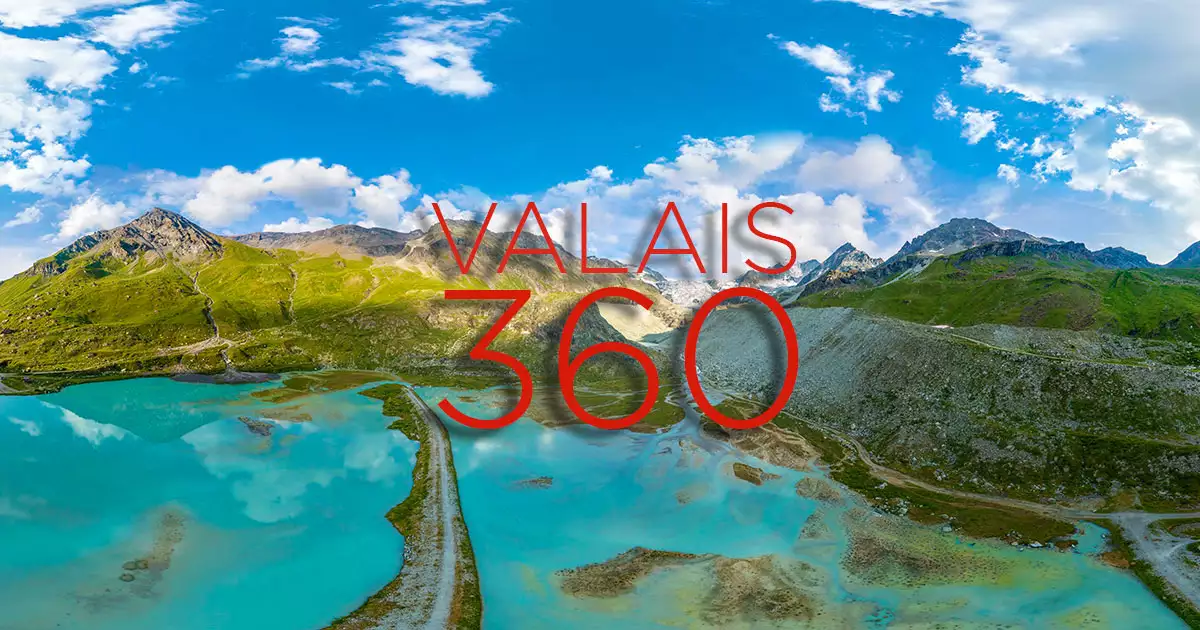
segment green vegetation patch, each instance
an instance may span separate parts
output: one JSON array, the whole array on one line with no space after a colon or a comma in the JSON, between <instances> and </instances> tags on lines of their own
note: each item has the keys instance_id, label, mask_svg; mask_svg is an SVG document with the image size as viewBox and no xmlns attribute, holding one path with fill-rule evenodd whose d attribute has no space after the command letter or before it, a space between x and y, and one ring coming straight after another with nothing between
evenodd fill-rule
<instances>
[{"instance_id":1,"label":"green vegetation patch","mask_svg":"<svg viewBox=\"0 0 1200 630\"><path fill-rule=\"evenodd\" d=\"M1104 268L1084 260L1050 260L1030 255L973 259L965 253L934 260L919 274L872 287L835 288L801 298L797 304L816 307L845 306L919 323L964 326L987 323L1097 331L1153 339L1200 342L1200 271L1159 269L1121 270Z\"/></svg>"},{"instance_id":2,"label":"green vegetation patch","mask_svg":"<svg viewBox=\"0 0 1200 630\"><path fill-rule=\"evenodd\" d=\"M252 392L252 396L264 401L277 404L289 402L305 396L348 390L365 384L393 379L390 375L378 372L366 371L330 371L288 376L280 387Z\"/></svg>"}]
</instances>

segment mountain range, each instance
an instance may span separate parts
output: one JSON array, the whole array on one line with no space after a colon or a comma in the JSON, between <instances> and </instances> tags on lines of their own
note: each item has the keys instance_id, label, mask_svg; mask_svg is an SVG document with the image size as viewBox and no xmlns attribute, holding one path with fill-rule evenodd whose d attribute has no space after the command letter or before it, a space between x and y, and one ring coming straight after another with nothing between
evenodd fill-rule
<instances>
[{"instance_id":1,"label":"mountain range","mask_svg":"<svg viewBox=\"0 0 1200 630\"><path fill-rule=\"evenodd\" d=\"M574 334L574 350L600 341L641 340L667 383L680 380L673 341L689 317L686 309L724 285L760 286L788 305L802 349L797 390L777 426L806 435L802 417L854 436L881 462L934 483L1048 501L1094 495L1111 500L1125 492L1160 507L1198 506L1200 414L1200 247L1192 247L1169 266L1153 266L1136 253L1041 238L978 220L954 220L908 242L895 256L880 261L846 243L823 261L808 261L779 276L749 273L723 283L673 280L659 274L583 275L578 257L560 249L567 273L561 274L549 256L514 256L504 274L493 272L513 234L485 233L471 276L461 275L439 227L413 234L346 226L305 234L214 235L174 212L155 210L123 226L84 237L0 285L0 393L48 391L79 380L179 373L234 374L339 368L386 369L414 383L465 385L505 378L506 372L464 358L504 304L444 300L447 288L531 289L533 297L492 346L521 359L539 380L553 382L565 315L586 292L616 283L651 296L656 326L632 325L602 309L587 310ZM773 351L779 344L746 309L730 304L711 315L701 336L700 361L706 382L769 400ZM578 378L591 389L636 392L620 354L588 359ZM449 226L460 251L470 251L480 226L456 221ZM537 247L541 240L524 234L522 246Z\"/></svg>"},{"instance_id":2,"label":"mountain range","mask_svg":"<svg viewBox=\"0 0 1200 630\"><path fill-rule=\"evenodd\" d=\"M873 258L847 242L823 261L804 261L779 276L750 272L731 280L676 280L651 271L614 277L583 274L576 256L559 248L568 272L562 275L548 256L515 256L505 274L493 273L512 234L486 233L471 277L461 277L440 227L408 233L346 225L302 234L264 233L219 237L174 212L156 209L123 226L87 235L0 285L0 370L23 372L92 371L216 371L226 367L273 370L334 365L381 366L399 361L421 363L463 354L461 333L487 305L448 307L439 297L442 289L457 287L530 288L537 296L501 342L535 330L542 343L553 343L555 321L578 296L613 282L641 289L657 301L656 316L670 326L685 320L684 307L695 307L726 286L755 286L774 293L785 305L844 306L925 324L958 325L993 323L1096 331L1154 339L1200 342L1200 243L1163 268L1149 263L1144 256L1115 247L1093 252L1081 244L1041 238L976 219L954 219L908 242L887 261ZM459 251L469 251L480 226L469 222L450 223ZM598 317L588 321L610 336L619 334ZM537 247L541 240L524 233L521 246ZM329 335L334 329L354 334Z\"/></svg>"},{"instance_id":3,"label":"mountain range","mask_svg":"<svg viewBox=\"0 0 1200 630\"><path fill-rule=\"evenodd\" d=\"M570 297L613 282L651 292L664 321L681 322L684 314L667 303L693 308L727 286L754 286L774 293L785 305L846 306L921 323L961 325L995 323L1094 330L1153 338L1197 340L1199 242L1163 268L1152 264L1144 256L1116 247L1093 252L1081 244L1033 236L976 219L954 219L908 242L887 261L873 258L847 242L823 261L803 261L779 276L751 271L733 280L672 280L652 270L620 277L581 274L577 257L560 248L568 273L561 275L548 256L516 256L505 275L492 274L512 234L485 234L472 278L461 278L439 227L407 233L345 225L305 234L261 233L221 238L174 212L156 209L123 226L87 235L0 285L0 364L9 370L218 369L223 363L274 369L332 363L386 362L383 348L441 358L459 347L444 330L466 311L446 308L433 298L441 288L464 286L533 288L538 297L525 316L532 327L552 321L549 304L565 309ZM395 340L340 344L323 339L321 333L340 322L351 328L395 331ZM459 251L469 251L480 226L471 222L451 222ZM536 247L541 241L526 234L521 246ZM619 263L597 259L593 264L611 267Z\"/></svg>"}]
</instances>

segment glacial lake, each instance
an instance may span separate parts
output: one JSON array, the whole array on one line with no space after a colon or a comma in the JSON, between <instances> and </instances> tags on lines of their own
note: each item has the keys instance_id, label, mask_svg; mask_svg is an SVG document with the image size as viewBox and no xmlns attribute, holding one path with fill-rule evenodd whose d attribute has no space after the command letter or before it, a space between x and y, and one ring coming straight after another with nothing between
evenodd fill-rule
<instances>
[{"instance_id":1,"label":"glacial lake","mask_svg":"<svg viewBox=\"0 0 1200 630\"><path fill-rule=\"evenodd\" d=\"M0 397L0 630L318 628L352 610L399 571L403 540L383 516L410 491L415 444L387 427L380 403L351 391L311 396L272 406L249 396L266 385L223 386L147 379L84 385L43 397ZM487 629L698 627L805 627L794 620L760 619L753 624L727 616L730 603L713 595L763 583L746 576L745 567L788 566L788 579L801 574L813 627L1012 627L1184 628L1136 579L1083 553L1025 549L974 541L875 513L817 469L801 472L770 466L701 435L693 418L661 434L614 433L579 427L548 429L526 419L498 432L478 432L449 423L464 513L479 567ZM635 547L694 554L704 559L647 573L623 593L601 597L566 595L558 571L608 560ZM431 404L450 396L461 410L481 416L498 414L499 394L422 388L417 391ZM779 476L756 486L730 474L737 461ZM797 483L826 490L820 500L797 494ZM1093 549L1100 532L1092 527L1083 535Z\"/></svg>"}]
</instances>

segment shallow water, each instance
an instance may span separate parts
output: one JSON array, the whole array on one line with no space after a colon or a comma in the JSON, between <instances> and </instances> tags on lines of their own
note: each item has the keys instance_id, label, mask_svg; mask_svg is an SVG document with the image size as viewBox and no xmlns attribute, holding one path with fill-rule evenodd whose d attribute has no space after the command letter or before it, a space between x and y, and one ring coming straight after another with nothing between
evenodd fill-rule
<instances>
[{"instance_id":1,"label":"shallow water","mask_svg":"<svg viewBox=\"0 0 1200 630\"><path fill-rule=\"evenodd\" d=\"M844 489L841 500L823 503L796 495L795 483L806 475L829 479L823 471L800 472L778 468L735 452L698 434L694 417L664 434L653 435L607 432L580 426L550 430L525 420L497 432L479 432L452 426L452 437L463 507L480 569L487 628L584 628L697 627L713 582L693 567L653 573L630 595L606 599L570 597L559 590L555 571L607 560L634 547L745 558L769 554L814 566L825 581L819 593L828 609L815 623L821 627L1006 627L1184 628L1183 624L1133 577L1104 565L1088 554L1043 550L1019 550L999 543L971 542L896 518L876 516ZM940 557L952 577L910 587L874 584L849 574L842 561L849 550L848 528L866 532L885 531L901 537L914 553ZM464 412L485 418L494 400L474 392L469 403L447 390L421 389L422 396L432 404L449 395ZM758 487L731 476L730 465L737 460L781 476ZM814 513L813 523L824 524L827 535L802 539L801 532ZM1098 551L1098 528L1087 526L1081 542L1090 551ZM549 488L530 487L521 480L552 476ZM778 627L797 627L794 622L780 622Z\"/></svg>"},{"instance_id":2,"label":"shallow water","mask_svg":"<svg viewBox=\"0 0 1200 630\"><path fill-rule=\"evenodd\" d=\"M383 515L410 492L414 445L398 432L388 431L378 403L352 393L332 394L300 402L312 423L274 423L270 437L255 436L237 417L256 417L267 408L246 395L264 386L224 386L177 383L164 378L74 386L59 394L36 398L0 397L0 545L0 629L29 630L44 628L250 629L319 627L352 610L398 572L403 541ZM152 558L153 568L126 571L124 562ZM120 581L123 573L135 576L132 582Z\"/></svg>"},{"instance_id":3,"label":"shallow water","mask_svg":"<svg viewBox=\"0 0 1200 630\"><path fill-rule=\"evenodd\" d=\"M274 422L271 437L256 436L236 418L270 412L248 393L272 385L218 386L153 379L78 386L41 398L0 398L0 620L0 629L315 628L352 609L397 574L403 540L382 516L409 493L414 444L386 427L379 402L348 392L308 397L295 402L312 422ZM813 567L823 627L1024 627L1173 628L1183 627L1139 582L1085 554L1027 550L959 539L894 518L875 516L848 493L825 504L796 495L795 483L803 477L827 478L821 470L801 473L769 466L700 436L691 420L657 436L578 428L547 429L525 419L499 432L476 432L449 423L463 507L480 570L487 629L694 627L707 613L713 575L700 564L655 572L624 597L579 599L562 593L555 571L610 559L634 546L737 558L770 557ZM899 541L893 552L934 559L941 578L914 580L890 570L868 574L847 565L852 535L876 535ZM419 389L431 404L448 395L467 413L498 415L495 395ZM757 487L731 477L730 464L739 460L782 476ZM1088 552L1100 549L1100 531L1090 527L1082 540ZM127 572L123 563L146 558L153 567ZM520 483L551 476L549 488Z\"/></svg>"}]
</instances>

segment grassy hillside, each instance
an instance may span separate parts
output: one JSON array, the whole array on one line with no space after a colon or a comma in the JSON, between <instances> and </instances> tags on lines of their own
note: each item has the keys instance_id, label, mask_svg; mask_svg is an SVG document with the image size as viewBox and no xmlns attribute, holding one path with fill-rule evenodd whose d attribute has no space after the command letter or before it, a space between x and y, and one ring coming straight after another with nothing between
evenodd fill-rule
<instances>
[{"instance_id":1,"label":"grassy hillside","mask_svg":"<svg viewBox=\"0 0 1200 630\"><path fill-rule=\"evenodd\" d=\"M570 273L560 274L549 257L516 256L503 276L492 273L510 237L490 233L476 258L477 271L464 278L453 264L440 229L414 239L401 255L382 259L253 247L236 241L214 237L176 215L160 212L146 216L173 226L172 240L151 241L157 235L138 223L83 240L30 271L0 285L0 374L11 374L5 382L20 389L43 382L40 376L69 374L104 375L223 371L227 363L242 371L281 371L336 367L390 370L455 378L509 373L488 364L462 360L506 304L502 302L448 302L442 295L447 288L533 289L535 297L503 332L494 346L523 358L537 376L548 377L556 371L551 359L564 316L581 296L605 283L627 283L665 303L649 286L624 278L585 276L564 251ZM586 317L578 343L617 335L600 317ZM455 227L460 248L469 248L479 228L466 224ZM601 359L589 362L588 370L605 379L617 368ZM178 256L163 244L202 242L190 255Z\"/></svg>"},{"instance_id":2,"label":"grassy hillside","mask_svg":"<svg viewBox=\"0 0 1200 630\"><path fill-rule=\"evenodd\" d=\"M1144 338L1177 341L1200 342L1200 270L1168 269L1119 270L1103 268L1085 260L1048 260L1037 256L991 257L973 259L965 253L932 261L921 273L870 287L851 286L831 289L801 298L797 304L814 307L845 306L923 324L961 326L990 323L1076 330L1090 330Z\"/></svg>"},{"instance_id":3,"label":"grassy hillside","mask_svg":"<svg viewBox=\"0 0 1200 630\"><path fill-rule=\"evenodd\" d=\"M203 314L205 299L194 291L191 280L177 266L141 258L126 266L83 256L72 261L63 274L47 278L39 276L17 277L0 285L0 371L39 370L84 370L107 365L134 368L161 363L160 349L196 344L211 336L211 329Z\"/></svg>"}]
</instances>

